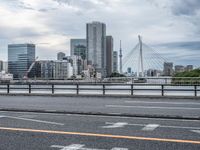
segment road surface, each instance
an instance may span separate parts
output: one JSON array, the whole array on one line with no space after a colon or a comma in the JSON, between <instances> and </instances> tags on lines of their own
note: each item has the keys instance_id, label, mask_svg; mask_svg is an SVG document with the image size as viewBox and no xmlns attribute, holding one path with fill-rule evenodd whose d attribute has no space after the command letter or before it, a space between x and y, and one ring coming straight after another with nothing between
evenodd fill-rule
<instances>
[{"instance_id":1,"label":"road surface","mask_svg":"<svg viewBox=\"0 0 200 150\"><path fill-rule=\"evenodd\" d=\"M153 115L162 116L179 116L195 118L195 117L200 118L200 100L186 99L182 99L150 98L123 98L101 97L60 97L42 96L44 97L36 96L0 96L0 109L16 109L35 110L58 111L75 112L94 113L117 114L128 114L137 115L135 114L144 115L148 115L155 116Z\"/></svg>"},{"instance_id":2,"label":"road surface","mask_svg":"<svg viewBox=\"0 0 200 150\"><path fill-rule=\"evenodd\" d=\"M12 149L28 150L93 150L147 150L199 150L200 148L200 121L196 120L180 120L145 118L101 116L74 115L60 114L36 113L2 112L1 110L0 115L0 150L14 150Z\"/></svg>"}]
</instances>

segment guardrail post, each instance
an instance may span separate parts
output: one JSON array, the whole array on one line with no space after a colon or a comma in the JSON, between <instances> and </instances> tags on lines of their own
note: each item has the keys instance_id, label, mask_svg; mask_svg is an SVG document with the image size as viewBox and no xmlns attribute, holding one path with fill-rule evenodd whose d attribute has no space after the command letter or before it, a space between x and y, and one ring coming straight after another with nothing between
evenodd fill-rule
<instances>
[{"instance_id":1,"label":"guardrail post","mask_svg":"<svg viewBox=\"0 0 200 150\"><path fill-rule=\"evenodd\" d=\"M76 87L76 94L79 95L79 84L77 84Z\"/></svg>"},{"instance_id":2,"label":"guardrail post","mask_svg":"<svg viewBox=\"0 0 200 150\"><path fill-rule=\"evenodd\" d=\"M133 84L131 84L131 95L133 95Z\"/></svg>"},{"instance_id":3,"label":"guardrail post","mask_svg":"<svg viewBox=\"0 0 200 150\"><path fill-rule=\"evenodd\" d=\"M197 97L197 85L194 85L194 96Z\"/></svg>"},{"instance_id":4,"label":"guardrail post","mask_svg":"<svg viewBox=\"0 0 200 150\"><path fill-rule=\"evenodd\" d=\"M31 84L29 84L29 94L31 94Z\"/></svg>"},{"instance_id":5,"label":"guardrail post","mask_svg":"<svg viewBox=\"0 0 200 150\"><path fill-rule=\"evenodd\" d=\"M54 84L52 84L52 94L54 94Z\"/></svg>"},{"instance_id":6,"label":"guardrail post","mask_svg":"<svg viewBox=\"0 0 200 150\"><path fill-rule=\"evenodd\" d=\"M105 95L105 85L103 83L103 95Z\"/></svg>"},{"instance_id":7,"label":"guardrail post","mask_svg":"<svg viewBox=\"0 0 200 150\"><path fill-rule=\"evenodd\" d=\"M161 85L161 91L163 97L164 95L164 85Z\"/></svg>"},{"instance_id":8,"label":"guardrail post","mask_svg":"<svg viewBox=\"0 0 200 150\"><path fill-rule=\"evenodd\" d=\"M11 93L10 92L10 86L11 85L7 84L7 94Z\"/></svg>"}]
</instances>

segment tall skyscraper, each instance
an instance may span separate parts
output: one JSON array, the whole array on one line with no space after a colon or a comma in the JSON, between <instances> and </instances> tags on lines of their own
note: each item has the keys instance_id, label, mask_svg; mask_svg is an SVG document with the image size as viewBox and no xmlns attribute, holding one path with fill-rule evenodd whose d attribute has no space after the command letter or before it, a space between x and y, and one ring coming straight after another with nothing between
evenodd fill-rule
<instances>
[{"instance_id":1,"label":"tall skyscraper","mask_svg":"<svg viewBox=\"0 0 200 150\"><path fill-rule=\"evenodd\" d=\"M8 72L12 74L14 78L23 78L25 74L28 70L31 64L34 62L35 58L35 45L33 44L9 44L8 47ZM33 77L35 75L32 72L35 72L34 69L34 67L31 72L29 74L29 77Z\"/></svg>"},{"instance_id":2,"label":"tall skyscraper","mask_svg":"<svg viewBox=\"0 0 200 150\"><path fill-rule=\"evenodd\" d=\"M86 54L87 56L86 51L86 46L87 48L86 43L86 39L71 39L70 42L70 48L71 56L75 55L77 56L81 56L81 57L84 61L86 58Z\"/></svg>"},{"instance_id":3,"label":"tall skyscraper","mask_svg":"<svg viewBox=\"0 0 200 150\"><path fill-rule=\"evenodd\" d=\"M3 69L3 61L0 60L0 73Z\"/></svg>"},{"instance_id":4,"label":"tall skyscraper","mask_svg":"<svg viewBox=\"0 0 200 150\"><path fill-rule=\"evenodd\" d=\"M87 23L87 56L88 64L94 66L96 72L98 72L102 74L102 77L104 77L107 75L106 70L106 25L103 23L97 22L93 22L91 23Z\"/></svg>"},{"instance_id":5,"label":"tall skyscraper","mask_svg":"<svg viewBox=\"0 0 200 150\"><path fill-rule=\"evenodd\" d=\"M173 63L171 62L164 62L164 66L163 75L166 76L172 76L173 74Z\"/></svg>"},{"instance_id":6,"label":"tall skyscraper","mask_svg":"<svg viewBox=\"0 0 200 150\"><path fill-rule=\"evenodd\" d=\"M61 52L57 53L57 60L63 60L64 56L65 58L65 53Z\"/></svg>"},{"instance_id":7,"label":"tall skyscraper","mask_svg":"<svg viewBox=\"0 0 200 150\"><path fill-rule=\"evenodd\" d=\"M112 59L113 55L113 37L111 36L106 36L106 64L107 72L107 76L110 76L112 74L112 70L113 64L112 66L112 61L113 57Z\"/></svg>"},{"instance_id":8,"label":"tall skyscraper","mask_svg":"<svg viewBox=\"0 0 200 150\"><path fill-rule=\"evenodd\" d=\"M120 52L119 56L120 60L120 73L122 74L123 73L122 66L122 56L123 58L122 52L121 39L120 41Z\"/></svg>"},{"instance_id":9,"label":"tall skyscraper","mask_svg":"<svg viewBox=\"0 0 200 150\"><path fill-rule=\"evenodd\" d=\"M117 74L118 70L118 52L117 51L113 51L113 68L112 72L116 72Z\"/></svg>"}]
</instances>

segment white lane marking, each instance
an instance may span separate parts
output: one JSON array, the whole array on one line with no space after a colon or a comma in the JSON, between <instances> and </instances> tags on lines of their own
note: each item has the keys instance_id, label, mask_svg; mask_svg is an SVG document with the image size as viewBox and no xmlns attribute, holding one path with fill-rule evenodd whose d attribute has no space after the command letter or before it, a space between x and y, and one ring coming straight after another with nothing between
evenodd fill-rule
<instances>
[{"instance_id":1,"label":"white lane marking","mask_svg":"<svg viewBox=\"0 0 200 150\"><path fill-rule=\"evenodd\" d=\"M178 110L176 109L183 110L200 110L200 108L186 107L161 107L147 106L134 106L120 105L106 105L105 107L120 108L137 108L152 109L170 109L168 110L173 109L173 110L175 109Z\"/></svg>"},{"instance_id":2,"label":"white lane marking","mask_svg":"<svg viewBox=\"0 0 200 150\"><path fill-rule=\"evenodd\" d=\"M37 117L37 115L22 115L17 117L24 118L32 118L30 119Z\"/></svg>"},{"instance_id":3,"label":"white lane marking","mask_svg":"<svg viewBox=\"0 0 200 150\"><path fill-rule=\"evenodd\" d=\"M190 130L193 132L200 134L200 130Z\"/></svg>"},{"instance_id":4,"label":"white lane marking","mask_svg":"<svg viewBox=\"0 0 200 150\"><path fill-rule=\"evenodd\" d=\"M149 124L147 125L143 128L141 129L144 131L152 131L156 129L156 128L160 126L157 124Z\"/></svg>"},{"instance_id":5,"label":"white lane marking","mask_svg":"<svg viewBox=\"0 0 200 150\"><path fill-rule=\"evenodd\" d=\"M85 146L83 145L77 144L74 144L67 146L53 145L50 147L55 148L59 148L61 150L83 150L81 149Z\"/></svg>"},{"instance_id":6,"label":"white lane marking","mask_svg":"<svg viewBox=\"0 0 200 150\"><path fill-rule=\"evenodd\" d=\"M117 116L109 116L97 115L99 116L95 115L87 115L71 114L59 114L45 113L29 112L14 112L16 115L16 113L19 114L25 114L23 113L32 114L48 115L51 116L68 116L72 117L70 116L75 117L88 117L103 118L119 119L121 118L126 119L131 119L136 120L134 119L143 120L154 120L161 121L159 120L166 121L170 121L175 122L173 121L180 122L200 122L200 120L195 120L179 119L172 119L152 118L135 117L125 117L121 116L123 117ZM7 114L7 111L0 111L1 112L6 112ZM193 117L195 117L194 115ZM196 117L198 117L197 115Z\"/></svg>"},{"instance_id":7,"label":"white lane marking","mask_svg":"<svg viewBox=\"0 0 200 150\"><path fill-rule=\"evenodd\" d=\"M51 148L59 148L61 150L107 150L105 149L99 149L89 148L85 148L84 149L85 145L79 144L72 144L68 146L53 145L52 144ZM127 148L123 148L116 147L114 148L110 149L112 150L129 150Z\"/></svg>"},{"instance_id":8,"label":"white lane marking","mask_svg":"<svg viewBox=\"0 0 200 150\"><path fill-rule=\"evenodd\" d=\"M168 128L181 129L186 129L193 130L191 129L196 130L200 130L200 127L192 127L178 126L172 126L162 125L157 126L160 128ZM144 127L148 125L150 124L132 124L130 123L129 125L129 123L125 126L139 126ZM116 124L113 122L106 122L106 124ZM156 125L158 125L157 123Z\"/></svg>"},{"instance_id":9,"label":"white lane marking","mask_svg":"<svg viewBox=\"0 0 200 150\"><path fill-rule=\"evenodd\" d=\"M128 124L127 122L116 122L118 123L114 123L106 126L102 126L102 128L121 128Z\"/></svg>"},{"instance_id":10,"label":"white lane marking","mask_svg":"<svg viewBox=\"0 0 200 150\"><path fill-rule=\"evenodd\" d=\"M48 124L59 125L63 126L64 124L63 123L59 123L47 121L40 120L32 119L25 118L17 117L9 116L5 116L6 118L15 119L29 121L36 122Z\"/></svg>"},{"instance_id":11,"label":"white lane marking","mask_svg":"<svg viewBox=\"0 0 200 150\"><path fill-rule=\"evenodd\" d=\"M0 116L0 118L4 118L6 116Z\"/></svg>"},{"instance_id":12,"label":"white lane marking","mask_svg":"<svg viewBox=\"0 0 200 150\"><path fill-rule=\"evenodd\" d=\"M117 148L113 148L110 150L129 150L126 148L119 148L115 147Z\"/></svg>"},{"instance_id":13,"label":"white lane marking","mask_svg":"<svg viewBox=\"0 0 200 150\"><path fill-rule=\"evenodd\" d=\"M126 125L131 126L146 126L146 124L129 124L129 123ZM106 122L106 124L109 124L112 125L116 123L112 122Z\"/></svg>"},{"instance_id":14,"label":"white lane marking","mask_svg":"<svg viewBox=\"0 0 200 150\"><path fill-rule=\"evenodd\" d=\"M200 103L196 103L192 102L194 103L187 102L183 103L185 102L157 102L153 101L155 102L147 101L125 101L125 103L144 103L151 104L149 103L156 104L169 104L180 105L178 104L182 105L180 104L194 105L200 105Z\"/></svg>"}]
</instances>

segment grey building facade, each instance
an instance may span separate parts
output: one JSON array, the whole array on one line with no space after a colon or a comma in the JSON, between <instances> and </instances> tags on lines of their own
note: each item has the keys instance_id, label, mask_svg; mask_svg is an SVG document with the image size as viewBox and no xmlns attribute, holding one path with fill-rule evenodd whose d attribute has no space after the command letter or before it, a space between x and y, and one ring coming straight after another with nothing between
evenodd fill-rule
<instances>
[{"instance_id":1,"label":"grey building facade","mask_svg":"<svg viewBox=\"0 0 200 150\"><path fill-rule=\"evenodd\" d=\"M65 53L61 52L57 53L57 60L63 60L64 56L65 58Z\"/></svg>"},{"instance_id":2,"label":"grey building facade","mask_svg":"<svg viewBox=\"0 0 200 150\"><path fill-rule=\"evenodd\" d=\"M0 61L0 73L3 69L3 61Z\"/></svg>"},{"instance_id":3,"label":"grey building facade","mask_svg":"<svg viewBox=\"0 0 200 150\"><path fill-rule=\"evenodd\" d=\"M71 39L70 42L70 54L71 56L75 55L77 56L81 56L82 59L85 60L87 55L87 48L86 39Z\"/></svg>"},{"instance_id":4,"label":"grey building facade","mask_svg":"<svg viewBox=\"0 0 200 150\"><path fill-rule=\"evenodd\" d=\"M107 76L110 76L112 73L113 64L112 66L113 53L113 37L111 36L106 36L106 64L107 72Z\"/></svg>"},{"instance_id":5,"label":"grey building facade","mask_svg":"<svg viewBox=\"0 0 200 150\"><path fill-rule=\"evenodd\" d=\"M118 72L118 52L117 51L113 51L113 67L112 72Z\"/></svg>"},{"instance_id":6,"label":"grey building facade","mask_svg":"<svg viewBox=\"0 0 200 150\"><path fill-rule=\"evenodd\" d=\"M177 65L173 68L175 68L175 73L184 72L185 71L185 67L181 65Z\"/></svg>"},{"instance_id":7,"label":"grey building facade","mask_svg":"<svg viewBox=\"0 0 200 150\"><path fill-rule=\"evenodd\" d=\"M29 68L32 63L34 62L35 58L35 45L33 44L9 44L8 47L8 72L12 74L15 79L17 78L19 79L23 78L26 72ZM34 67L28 75L30 77L34 77Z\"/></svg>"},{"instance_id":8,"label":"grey building facade","mask_svg":"<svg viewBox=\"0 0 200 150\"><path fill-rule=\"evenodd\" d=\"M171 62L164 62L164 66L163 75L166 76L172 76L173 74L173 63Z\"/></svg>"},{"instance_id":9,"label":"grey building facade","mask_svg":"<svg viewBox=\"0 0 200 150\"><path fill-rule=\"evenodd\" d=\"M96 72L98 72L102 74L102 77L106 77L107 73L106 68L106 26L104 23L98 22L94 22L90 23L87 23L86 31L87 33L87 55L88 65L92 65L94 67Z\"/></svg>"}]
</instances>

